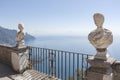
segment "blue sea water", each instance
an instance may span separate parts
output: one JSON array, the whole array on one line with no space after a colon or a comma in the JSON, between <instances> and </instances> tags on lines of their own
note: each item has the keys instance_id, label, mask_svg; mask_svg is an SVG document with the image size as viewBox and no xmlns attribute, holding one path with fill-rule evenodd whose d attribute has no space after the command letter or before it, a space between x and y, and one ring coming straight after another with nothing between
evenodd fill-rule
<instances>
[{"instance_id":1,"label":"blue sea water","mask_svg":"<svg viewBox=\"0 0 120 80\"><path fill-rule=\"evenodd\" d=\"M88 54L92 54L92 55L96 54L96 50L95 49L90 43L88 40L87 36L38 36L40 37L35 37L37 38L33 41L28 42L27 45L36 47L47 48L61 50L76 52ZM108 51L109 55L117 59L118 60L120 60L120 52L119 54L120 50L120 38L119 36L115 36L113 40L113 43L108 47Z\"/></svg>"},{"instance_id":2,"label":"blue sea water","mask_svg":"<svg viewBox=\"0 0 120 80\"><path fill-rule=\"evenodd\" d=\"M27 45L35 47L46 48L58 50L61 50L74 52L83 53L92 55L96 54L96 50L95 49L90 43L88 40L87 36L76 36L78 37L74 36L38 36L40 37L35 37L37 38L33 41L28 42ZM116 58L118 60L120 60L119 49L120 51L120 38L117 36L115 36L113 42L108 48L108 52L110 56ZM73 62L72 62L73 60L71 56L71 68L70 75L71 77L73 73L72 68ZM68 68L66 73L67 75L67 77L69 77L68 72L69 72ZM67 65L65 66L66 65L62 65L65 67L63 69L64 71L66 66L67 67L69 66ZM77 66L74 66L76 71L77 67ZM77 64L77 61L75 61L74 64ZM63 62L65 62L64 58L63 61ZM60 69L61 71L61 67L59 67ZM38 64L33 65L35 66ZM69 61L66 62L69 63ZM57 65L59 64L57 63L56 63ZM64 63L62 63L64 64L66 63ZM80 66L79 68L81 68ZM57 67L58 69L58 66Z\"/></svg>"}]
</instances>

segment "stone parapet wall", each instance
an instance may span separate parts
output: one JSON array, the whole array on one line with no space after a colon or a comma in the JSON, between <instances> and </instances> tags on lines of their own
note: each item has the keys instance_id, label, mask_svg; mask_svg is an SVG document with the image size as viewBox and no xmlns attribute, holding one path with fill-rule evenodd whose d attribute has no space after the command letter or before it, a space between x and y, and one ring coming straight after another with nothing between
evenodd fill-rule
<instances>
[{"instance_id":1,"label":"stone parapet wall","mask_svg":"<svg viewBox=\"0 0 120 80\"><path fill-rule=\"evenodd\" d=\"M24 70L29 66L29 56L27 47L20 48L16 47L13 47L5 45L0 45L0 63L2 63L6 64L10 66L16 71L20 73Z\"/></svg>"},{"instance_id":2,"label":"stone parapet wall","mask_svg":"<svg viewBox=\"0 0 120 80\"><path fill-rule=\"evenodd\" d=\"M112 66L114 75L114 79L112 80L120 80L120 61L116 61Z\"/></svg>"},{"instance_id":3,"label":"stone parapet wall","mask_svg":"<svg viewBox=\"0 0 120 80\"><path fill-rule=\"evenodd\" d=\"M12 47L8 46L0 45L0 62L7 64L11 66L11 52L13 51Z\"/></svg>"}]
</instances>

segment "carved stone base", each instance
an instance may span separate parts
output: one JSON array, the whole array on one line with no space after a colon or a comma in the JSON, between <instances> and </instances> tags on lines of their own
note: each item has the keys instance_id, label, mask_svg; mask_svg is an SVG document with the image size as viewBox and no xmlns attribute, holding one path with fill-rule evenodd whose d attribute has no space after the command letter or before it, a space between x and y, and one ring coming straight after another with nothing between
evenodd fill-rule
<instances>
[{"instance_id":1,"label":"carved stone base","mask_svg":"<svg viewBox=\"0 0 120 80\"><path fill-rule=\"evenodd\" d=\"M16 47L16 48L21 49L22 48L26 48L24 40L20 41L22 42L17 42Z\"/></svg>"},{"instance_id":2,"label":"carved stone base","mask_svg":"<svg viewBox=\"0 0 120 80\"><path fill-rule=\"evenodd\" d=\"M88 57L87 62L93 67L103 68L107 68L111 67L111 65L117 60L111 57L107 57L109 58L105 61L101 59L96 59L95 56L93 56L89 58Z\"/></svg>"},{"instance_id":3,"label":"carved stone base","mask_svg":"<svg viewBox=\"0 0 120 80\"><path fill-rule=\"evenodd\" d=\"M28 67L29 61L28 60L29 56L28 52L29 53L27 49L28 48L17 49L16 47L16 50L12 52L11 51L11 56L12 66L15 71L19 73L21 73Z\"/></svg>"},{"instance_id":4,"label":"carved stone base","mask_svg":"<svg viewBox=\"0 0 120 80\"><path fill-rule=\"evenodd\" d=\"M108 57L108 59L106 61L101 59L96 59L95 56L93 56L87 59L88 64L89 62L91 66L87 71L87 79L90 80L113 80L113 75L114 77L113 72L112 66L113 64L116 60L114 58L110 57Z\"/></svg>"},{"instance_id":5,"label":"carved stone base","mask_svg":"<svg viewBox=\"0 0 120 80\"><path fill-rule=\"evenodd\" d=\"M107 52L107 50L108 49L104 48L101 49L98 48L96 49L97 53L94 57L96 59L98 59L107 60L109 56Z\"/></svg>"},{"instance_id":6,"label":"carved stone base","mask_svg":"<svg viewBox=\"0 0 120 80\"><path fill-rule=\"evenodd\" d=\"M26 48L28 46L23 45L21 46L17 46L18 49Z\"/></svg>"},{"instance_id":7,"label":"carved stone base","mask_svg":"<svg viewBox=\"0 0 120 80\"><path fill-rule=\"evenodd\" d=\"M87 71L87 80L113 80L113 73L106 74L102 74L105 72L103 71L103 73L97 72L96 73L97 70L97 68L95 72L90 69ZM99 69L98 71L102 71L102 70Z\"/></svg>"}]
</instances>

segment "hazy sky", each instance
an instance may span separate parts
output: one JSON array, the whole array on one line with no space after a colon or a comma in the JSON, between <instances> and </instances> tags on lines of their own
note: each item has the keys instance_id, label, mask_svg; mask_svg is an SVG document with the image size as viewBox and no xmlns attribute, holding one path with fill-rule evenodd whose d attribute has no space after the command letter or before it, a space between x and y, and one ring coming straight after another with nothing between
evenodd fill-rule
<instances>
[{"instance_id":1,"label":"hazy sky","mask_svg":"<svg viewBox=\"0 0 120 80\"><path fill-rule=\"evenodd\" d=\"M94 25L93 16L94 13L99 13L97 12L104 14L105 18L105 22L103 26L106 28L110 29L113 33L115 35L120 35L120 0L0 0L0 25L7 28L13 29L17 29L17 27L18 23L22 23L24 25L25 31L35 35L73 35L75 36L88 35L90 31L91 31L97 27Z\"/></svg>"}]
</instances>

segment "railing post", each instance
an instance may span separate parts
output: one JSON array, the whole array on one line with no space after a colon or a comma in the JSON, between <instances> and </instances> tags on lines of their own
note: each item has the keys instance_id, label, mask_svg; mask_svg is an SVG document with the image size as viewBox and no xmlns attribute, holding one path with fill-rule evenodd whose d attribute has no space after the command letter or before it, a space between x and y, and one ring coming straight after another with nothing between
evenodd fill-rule
<instances>
[{"instance_id":1,"label":"railing post","mask_svg":"<svg viewBox=\"0 0 120 80\"><path fill-rule=\"evenodd\" d=\"M56 60L55 57L56 59L56 54L54 53L57 53L53 51L55 50L51 50L51 52L49 52L49 67L50 75L52 75L52 77L55 77L55 69L56 65L54 64L56 64Z\"/></svg>"}]
</instances>

